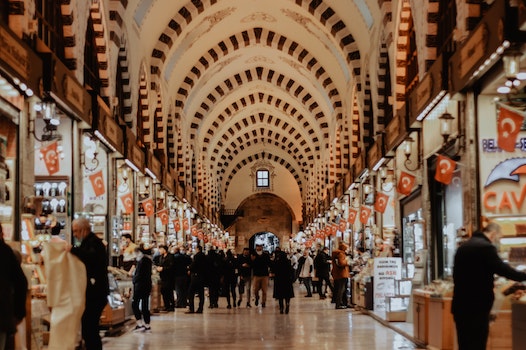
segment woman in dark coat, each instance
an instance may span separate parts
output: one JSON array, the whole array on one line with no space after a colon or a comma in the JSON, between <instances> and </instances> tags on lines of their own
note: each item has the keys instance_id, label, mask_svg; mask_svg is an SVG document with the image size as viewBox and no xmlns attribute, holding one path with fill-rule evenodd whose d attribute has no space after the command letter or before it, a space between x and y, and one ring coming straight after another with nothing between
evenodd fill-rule
<instances>
[{"instance_id":1,"label":"woman in dark coat","mask_svg":"<svg viewBox=\"0 0 526 350\"><path fill-rule=\"evenodd\" d=\"M287 257L285 252L278 250L275 253L275 258L271 269L274 276L274 284L273 297L278 300L281 315L284 313L289 314L290 299L294 297L293 285L294 273L291 262ZM285 310L284 307L284 302L285 304Z\"/></svg>"}]
</instances>

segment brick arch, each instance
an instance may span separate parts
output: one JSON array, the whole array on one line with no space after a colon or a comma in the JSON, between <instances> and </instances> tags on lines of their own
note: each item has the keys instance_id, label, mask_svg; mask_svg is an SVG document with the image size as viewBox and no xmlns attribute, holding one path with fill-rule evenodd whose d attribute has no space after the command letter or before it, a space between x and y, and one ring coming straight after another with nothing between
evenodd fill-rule
<instances>
[{"instance_id":1,"label":"brick arch","mask_svg":"<svg viewBox=\"0 0 526 350\"><path fill-rule=\"evenodd\" d=\"M302 185L302 177L291 164L279 156L267 151L262 151L249 156L243 159L234 166L232 170L228 175L226 179L225 184L224 193L226 194L233 178L238 172L247 166L250 166L250 164L258 161L264 159L277 163L284 167L292 174L296 181L302 197L303 190ZM225 171L224 170L216 172L221 178Z\"/></svg>"},{"instance_id":2,"label":"brick arch","mask_svg":"<svg viewBox=\"0 0 526 350\"><path fill-rule=\"evenodd\" d=\"M213 150L213 154L210 161L217 165L220 169L228 167L230 162L243 151L259 144L260 140L262 145L267 145L273 149L280 149L290 155L303 170L304 173L308 169L313 167L313 162L308 160L302 149L302 145L306 144L307 140L299 140L290 136L275 132L269 135L261 124L259 128L256 124L256 127L234 138L226 133L223 136L224 142L219 142L217 147Z\"/></svg>"},{"instance_id":3,"label":"brick arch","mask_svg":"<svg viewBox=\"0 0 526 350\"><path fill-rule=\"evenodd\" d=\"M264 28L256 27L230 36L228 40L222 41L208 50L205 55L201 56L184 79L182 84L177 91L176 100L176 105L183 109L185 105L185 100L190 94L192 89L197 85L196 83L212 65L227 56L232 54L237 50L256 45L263 45L271 48L275 48L292 57L298 61L303 67L311 72L328 93L328 97L332 103L332 107L336 112L337 119L341 119L342 115L341 109L342 105L341 96L330 76L313 55L300 45L284 36ZM241 75L241 79L245 78Z\"/></svg>"},{"instance_id":4,"label":"brick arch","mask_svg":"<svg viewBox=\"0 0 526 350\"><path fill-rule=\"evenodd\" d=\"M328 135L329 122L320 107L311 94L307 91L292 78L285 78L284 75L277 74L272 70L267 69L263 67L254 67L225 80L221 85L216 86L201 104L191 120L191 139L195 139L201 122L212 108L212 106L222 100L227 93L233 91L237 88L242 88L244 82L250 82L255 81L268 82L272 81L277 86L288 92L292 96L308 110L319 123L319 127Z\"/></svg>"},{"instance_id":5,"label":"brick arch","mask_svg":"<svg viewBox=\"0 0 526 350\"><path fill-rule=\"evenodd\" d=\"M377 85L378 89L377 94L377 106L376 110L378 131L383 131L393 114L392 107L389 103L388 97L392 95L390 75L389 56L387 45L387 43L381 42L379 50L379 57L377 75Z\"/></svg>"},{"instance_id":6,"label":"brick arch","mask_svg":"<svg viewBox=\"0 0 526 350\"><path fill-rule=\"evenodd\" d=\"M410 46L410 40L409 33L412 28L412 24L413 22L409 0L403 0L398 31L399 32L398 41L396 47L397 54L396 65L396 85L395 89L396 93L396 110L400 109L404 104L406 100L407 63L406 64L407 51Z\"/></svg>"},{"instance_id":7,"label":"brick arch","mask_svg":"<svg viewBox=\"0 0 526 350\"><path fill-rule=\"evenodd\" d=\"M101 86L100 89L101 96L109 96L109 70L108 57L109 57L104 23L103 16L103 9L101 9L101 2L93 2L89 9L91 18L93 23L98 61L99 72L99 78Z\"/></svg>"},{"instance_id":8,"label":"brick arch","mask_svg":"<svg viewBox=\"0 0 526 350\"><path fill-rule=\"evenodd\" d=\"M318 149L320 148L320 137L325 140L329 134L319 135L314 127L310 122L299 110L288 103L272 95L264 93L252 93L233 102L223 110L223 112L214 117L214 122L206 131L202 132L203 144L202 151L206 152L211 139L222 129L223 125L239 112L250 106L263 103L276 108L283 112L283 114L291 117L303 131L307 133L310 137L312 142L316 144ZM293 127L293 124L278 117L272 116L264 117L268 124L278 128L282 128ZM239 132L243 127L255 122L256 116L250 116L250 121L245 117L237 121L234 125Z\"/></svg>"}]
</instances>

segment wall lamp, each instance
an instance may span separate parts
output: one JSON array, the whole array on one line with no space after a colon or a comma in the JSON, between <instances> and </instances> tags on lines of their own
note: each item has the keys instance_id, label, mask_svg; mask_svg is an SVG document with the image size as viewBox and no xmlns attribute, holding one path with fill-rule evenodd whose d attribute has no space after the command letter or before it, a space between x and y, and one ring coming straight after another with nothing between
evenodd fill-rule
<instances>
[{"instance_id":1,"label":"wall lamp","mask_svg":"<svg viewBox=\"0 0 526 350\"><path fill-rule=\"evenodd\" d=\"M129 179L128 175L128 171L126 167L124 166L121 171L121 177L122 181L119 186L118 189L118 190L120 193L124 193L128 192L129 188L128 179Z\"/></svg>"},{"instance_id":2,"label":"wall lamp","mask_svg":"<svg viewBox=\"0 0 526 350\"><path fill-rule=\"evenodd\" d=\"M99 153L99 141L92 138L86 135L84 139L84 144L86 147L84 152L81 156L81 163L87 171L91 172L97 169L99 165L99 159L97 158ZM91 164L87 164L86 157L91 158Z\"/></svg>"},{"instance_id":3,"label":"wall lamp","mask_svg":"<svg viewBox=\"0 0 526 350\"><path fill-rule=\"evenodd\" d=\"M512 91L516 93L517 89L521 84L521 80L526 80L526 73L520 71L520 61L522 54L520 48L515 47L511 46L503 52L502 58L503 66L504 73L507 80L503 85L498 87L497 90L498 93L507 94L512 92Z\"/></svg>"},{"instance_id":4,"label":"wall lamp","mask_svg":"<svg viewBox=\"0 0 526 350\"><path fill-rule=\"evenodd\" d=\"M28 131L38 142L53 141L51 140L61 139L61 135L56 133L57 129L60 124L60 117L57 116L55 111L56 107L55 102L51 99L44 99L44 100L34 105L34 109L42 118L45 124L42 132L41 136L37 136L35 129L35 123L36 121L34 117L30 117L28 127Z\"/></svg>"},{"instance_id":5,"label":"wall lamp","mask_svg":"<svg viewBox=\"0 0 526 350\"><path fill-rule=\"evenodd\" d=\"M446 111L446 112L441 115L438 119L440 120L440 132L444 140L444 144L446 144L452 132L452 122L454 118L451 114Z\"/></svg>"},{"instance_id":6,"label":"wall lamp","mask_svg":"<svg viewBox=\"0 0 526 350\"><path fill-rule=\"evenodd\" d=\"M414 167L413 166L413 162L411 159L413 147L414 142L416 141L412 138L413 137L407 136L403 142L403 146L404 154L406 158L404 162L404 165L407 170L411 171L415 171L420 168L419 167L419 161L415 162Z\"/></svg>"},{"instance_id":7,"label":"wall lamp","mask_svg":"<svg viewBox=\"0 0 526 350\"><path fill-rule=\"evenodd\" d=\"M393 182L394 170L392 169L387 168L387 166L381 166L378 172L378 175L381 181L381 184L380 184L382 191L388 192L392 191L393 187Z\"/></svg>"}]
</instances>

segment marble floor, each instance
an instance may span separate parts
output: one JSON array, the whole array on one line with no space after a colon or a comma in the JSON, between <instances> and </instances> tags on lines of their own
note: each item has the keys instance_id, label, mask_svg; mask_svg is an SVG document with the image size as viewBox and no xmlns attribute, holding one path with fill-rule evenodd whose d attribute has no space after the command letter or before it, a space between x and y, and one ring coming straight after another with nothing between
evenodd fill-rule
<instances>
[{"instance_id":1,"label":"marble floor","mask_svg":"<svg viewBox=\"0 0 526 350\"><path fill-rule=\"evenodd\" d=\"M329 299L321 300L316 296L312 298L304 298L305 292L296 288L296 298L292 299L290 314L280 314L276 300L268 299L266 308L256 307L252 303L252 308L226 308L226 298L220 298L218 309L208 309L206 300L204 314L185 314L186 309L178 309L174 312L157 314L152 317L151 333L132 333L135 322L129 322L123 334L103 338L105 350L118 350L139 349L143 350L168 349L301 349L327 349L331 350L348 349L358 350L363 349L419 349L412 342L390 328L383 325L371 317L353 309L335 310Z\"/></svg>"}]
</instances>

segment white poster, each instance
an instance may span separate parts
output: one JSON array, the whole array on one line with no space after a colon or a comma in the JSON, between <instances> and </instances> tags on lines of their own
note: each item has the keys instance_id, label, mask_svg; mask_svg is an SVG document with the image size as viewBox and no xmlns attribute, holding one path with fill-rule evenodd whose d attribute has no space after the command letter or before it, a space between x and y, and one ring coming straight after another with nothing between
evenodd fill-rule
<instances>
[{"instance_id":1,"label":"white poster","mask_svg":"<svg viewBox=\"0 0 526 350\"><path fill-rule=\"evenodd\" d=\"M395 296L395 280L399 280L402 278L401 273L402 262L401 258L391 257L378 257L374 259L374 311L385 311L385 296Z\"/></svg>"}]
</instances>

